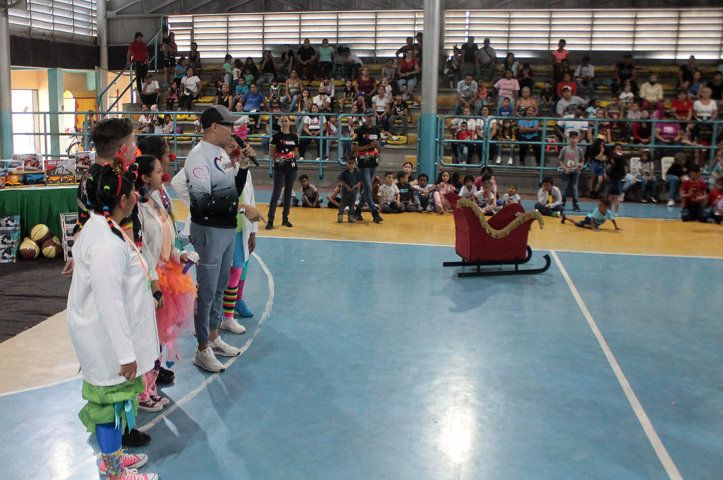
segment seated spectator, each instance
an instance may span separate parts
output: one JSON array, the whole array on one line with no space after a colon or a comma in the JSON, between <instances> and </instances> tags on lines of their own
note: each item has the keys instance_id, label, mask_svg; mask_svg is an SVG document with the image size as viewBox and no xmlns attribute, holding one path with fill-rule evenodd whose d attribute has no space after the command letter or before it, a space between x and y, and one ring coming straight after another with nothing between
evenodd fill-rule
<instances>
[{"instance_id":1,"label":"seated spectator","mask_svg":"<svg viewBox=\"0 0 723 480\"><path fill-rule=\"evenodd\" d=\"M334 82L330 79L332 78L328 77L322 77L319 86L319 93L324 92L330 97L332 105L334 104L335 92L336 94Z\"/></svg>"},{"instance_id":2,"label":"seated spectator","mask_svg":"<svg viewBox=\"0 0 723 480\"><path fill-rule=\"evenodd\" d=\"M582 63L577 66L574 73L574 79L578 86L578 90L585 99L589 101L593 98L595 89L594 80L595 76L594 67L590 62L590 57L586 55L582 58Z\"/></svg>"},{"instance_id":3,"label":"seated spectator","mask_svg":"<svg viewBox=\"0 0 723 480\"><path fill-rule=\"evenodd\" d=\"M387 78L389 82L395 89L398 93L399 90L396 83L398 79L398 64L395 60L391 59L387 59L384 66L382 68L381 74L382 78Z\"/></svg>"},{"instance_id":4,"label":"seated spectator","mask_svg":"<svg viewBox=\"0 0 723 480\"><path fill-rule=\"evenodd\" d=\"M420 62L415 58L415 54L412 49L405 54L405 58L399 62L399 67L397 85L400 91L405 85L410 95L413 94L414 88L418 80L421 70Z\"/></svg>"},{"instance_id":5,"label":"seated spectator","mask_svg":"<svg viewBox=\"0 0 723 480\"><path fill-rule=\"evenodd\" d=\"M518 75L518 82L521 90L527 87L532 92L535 86L535 84L533 76L533 72L529 63L523 63Z\"/></svg>"},{"instance_id":6,"label":"seated spectator","mask_svg":"<svg viewBox=\"0 0 723 480\"><path fill-rule=\"evenodd\" d=\"M482 188L480 192L478 192L477 201L484 215L493 215L502 208L497 205L496 195L492 192L490 180L485 180L482 184Z\"/></svg>"},{"instance_id":7,"label":"seated spectator","mask_svg":"<svg viewBox=\"0 0 723 480\"><path fill-rule=\"evenodd\" d=\"M191 111L193 101L198 98L202 90L203 84L199 77L195 75L193 67L189 66L186 71L186 76L181 79L181 95L179 99L179 111Z\"/></svg>"},{"instance_id":8,"label":"seated spectator","mask_svg":"<svg viewBox=\"0 0 723 480\"><path fill-rule=\"evenodd\" d=\"M292 69L288 78L285 82L284 91L281 101L281 103L288 106L288 112L297 111L299 96L302 90L302 84L295 69Z\"/></svg>"},{"instance_id":9,"label":"seated spectator","mask_svg":"<svg viewBox=\"0 0 723 480\"><path fill-rule=\"evenodd\" d=\"M542 215L549 216L559 217L564 210L562 203L562 195L560 189L553 185L553 179L550 177L545 177L542 181L542 185L537 194L537 201L534 208L539 211Z\"/></svg>"},{"instance_id":10,"label":"seated spectator","mask_svg":"<svg viewBox=\"0 0 723 480\"><path fill-rule=\"evenodd\" d=\"M632 123L632 132L633 142L637 144L649 144L651 140L652 136L652 124L649 120L650 115L647 109L641 112L641 121Z\"/></svg>"},{"instance_id":11,"label":"seated spectator","mask_svg":"<svg viewBox=\"0 0 723 480\"><path fill-rule=\"evenodd\" d=\"M632 120L640 120L642 116L642 111L639 103L634 101L630 105L626 113L626 118Z\"/></svg>"},{"instance_id":12,"label":"seated spectator","mask_svg":"<svg viewBox=\"0 0 723 480\"><path fill-rule=\"evenodd\" d=\"M302 132L300 136L299 154L302 159L305 158L306 150L311 142L315 141L317 145L319 154L316 159L318 162L323 152L323 143L321 139L321 132L324 127L322 118L319 114L319 108L316 104L312 104L309 114L303 117L302 122Z\"/></svg>"},{"instance_id":13,"label":"seated spectator","mask_svg":"<svg viewBox=\"0 0 723 480\"><path fill-rule=\"evenodd\" d=\"M361 68L363 68L363 63L356 53L351 52L350 48L346 46L339 46L337 49L337 54L335 58L336 69L341 69L343 80L356 79Z\"/></svg>"},{"instance_id":14,"label":"seated spectator","mask_svg":"<svg viewBox=\"0 0 723 480\"><path fill-rule=\"evenodd\" d=\"M415 192L415 190L409 181L409 175L403 171L397 173L397 186L399 193L399 201L401 205L401 212L417 212L421 211L420 202Z\"/></svg>"},{"instance_id":15,"label":"seated spectator","mask_svg":"<svg viewBox=\"0 0 723 480\"><path fill-rule=\"evenodd\" d=\"M188 65L188 61L186 57L181 57L175 66L174 71L174 75L173 79L178 81L179 85L182 78L185 76Z\"/></svg>"},{"instance_id":16,"label":"seated spectator","mask_svg":"<svg viewBox=\"0 0 723 480\"><path fill-rule=\"evenodd\" d=\"M301 207L308 208L321 208L322 202L317 187L309 182L308 175L303 174L299 178L302 190L302 196Z\"/></svg>"},{"instance_id":17,"label":"seated spectator","mask_svg":"<svg viewBox=\"0 0 723 480\"><path fill-rule=\"evenodd\" d=\"M364 67L361 71L361 75L357 81L357 89L360 95L364 96L365 105L368 107L371 105L371 98L377 90L376 81L373 77L370 76L368 67Z\"/></svg>"},{"instance_id":18,"label":"seated spectator","mask_svg":"<svg viewBox=\"0 0 723 480\"><path fill-rule=\"evenodd\" d=\"M260 70L257 83L262 91L264 85L271 84L276 79L277 73L275 61L270 50L264 50L261 62L260 63Z\"/></svg>"},{"instance_id":19,"label":"seated spectator","mask_svg":"<svg viewBox=\"0 0 723 480\"><path fill-rule=\"evenodd\" d=\"M308 81L313 80L313 73L317 58L316 50L312 47L308 38L304 38L303 45L297 50L296 61L297 65L296 68L302 80L306 80Z\"/></svg>"},{"instance_id":20,"label":"seated spectator","mask_svg":"<svg viewBox=\"0 0 723 480\"><path fill-rule=\"evenodd\" d=\"M199 72L202 70L202 66L200 53L198 50L198 46L196 42L192 42L190 48L188 59L188 66L192 67L195 71Z\"/></svg>"},{"instance_id":21,"label":"seated spectator","mask_svg":"<svg viewBox=\"0 0 723 480\"><path fill-rule=\"evenodd\" d=\"M673 118L687 122L692 119L693 109L693 102L688 97L686 90L679 90L678 93L677 98L671 102L671 109L673 113Z\"/></svg>"},{"instance_id":22,"label":"seated spectator","mask_svg":"<svg viewBox=\"0 0 723 480\"><path fill-rule=\"evenodd\" d=\"M458 82L456 93L457 96L455 108L455 114L459 115L462 111L464 107L469 107L472 111L477 93L478 84L474 81L471 73L466 73L464 79Z\"/></svg>"},{"instance_id":23,"label":"seated spectator","mask_svg":"<svg viewBox=\"0 0 723 480\"><path fill-rule=\"evenodd\" d=\"M331 104L332 106L331 99L327 94L325 90L323 90L317 95L312 98L312 102L319 107L319 111L324 112L328 112L332 111Z\"/></svg>"},{"instance_id":24,"label":"seated spectator","mask_svg":"<svg viewBox=\"0 0 723 480\"><path fill-rule=\"evenodd\" d=\"M140 93L141 103L149 107L153 105L157 105L159 101L159 85L157 81L153 79L153 74L149 71L143 81Z\"/></svg>"},{"instance_id":25,"label":"seated spectator","mask_svg":"<svg viewBox=\"0 0 723 480\"><path fill-rule=\"evenodd\" d=\"M320 46L317 51L317 64L318 72L317 74L319 78L324 78L332 76L333 65L333 61L335 53L335 49L329 45L328 39L324 38Z\"/></svg>"},{"instance_id":26,"label":"seated spectator","mask_svg":"<svg viewBox=\"0 0 723 480\"><path fill-rule=\"evenodd\" d=\"M654 109L660 112L663 108L663 103L664 95L662 85L658 81L657 74L651 74L648 81L641 85L639 95L642 100L642 109L647 110Z\"/></svg>"},{"instance_id":27,"label":"seated spectator","mask_svg":"<svg viewBox=\"0 0 723 480\"><path fill-rule=\"evenodd\" d=\"M384 97L391 103L393 100L393 90L386 77L382 77L377 88L377 94Z\"/></svg>"},{"instance_id":28,"label":"seated spectator","mask_svg":"<svg viewBox=\"0 0 723 480\"><path fill-rule=\"evenodd\" d=\"M498 97L498 109L504 98L508 98L510 102L510 106L514 109L516 99L519 94L520 87L517 79L513 78L513 74L511 70L507 70L505 73L505 77L500 79L494 84L494 88L496 89Z\"/></svg>"},{"instance_id":29,"label":"seated spectator","mask_svg":"<svg viewBox=\"0 0 723 480\"><path fill-rule=\"evenodd\" d=\"M528 87L522 87L521 92L521 96L517 100L516 109L516 116L525 116L527 111L528 111L529 107L533 107L537 113L538 103L536 99L531 96L531 89Z\"/></svg>"},{"instance_id":30,"label":"seated spectator","mask_svg":"<svg viewBox=\"0 0 723 480\"><path fill-rule=\"evenodd\" d=\"M630 54L624 54L622 62L617 63L615 69L613 76L613 81L611 87L614 95L617 96L623 88L626 81L630 81L631 83L633 93L635 94L637 90L637 84L635 80L635 68L633 64L632 57Z\"/></svg>"},{"instance_id":31,"label":"seated spectator","mask_svg":"<svg viewBox=\"0 0 723 480\"><path fill-rule=\"evenodd\" d=\"M221 87L221 91L219 93L216 97L215 104L224 106L230 110L232 110L234 103L235 96L230 93L228 84L224 83Z\"/></svg>"},{"instance_id":32,"label":"seated spectator","mask_svg":"<svg viewBox=\"0 0 723 480\"><path fill-rule=\"evenodd\" d=\"M493 194L497 197L498 191L496 180L494 176L493 169L489 166L483 166L480 170L480 177L475 178L475 186L480 190L482 189L482 185L484 181L489 181L491 185L491 189Z\"/></svg>"},{"instance_id":33,"label":"seated spectator","mask_svg":"<svg viewBox=\"0 0 723 480\"><path fill-rule=\"evenodd\" d=\"M297 112L310 112L313 104L313 98L310 93L308 89L304 88L301 92L301 95L298 101L297 108Z\"/></svg>"},{"instance_id":34,"label":"seated spectator","mask_svg":"<svg viewBox=\"0 0 723 480\"><path fill-rule=\"evenodd\" d=\"M516 142L516 128L514 123L511 118L507 117L501 120L501 126L499 127L497 136L499 152L495 163L499 166L505 153L507 150L507 165L513 165L513 158L516 147L515 140Z\"/></svg>"},{"instance_id":35,"label":"seated spectator","mask_svg":"<svg viewBox=\"0 0 723 480\"><path fill-rule=\"evenodd\" d=\"M556 92L558 97L562 97L562 89L566 87L570 88L572 95L575 96L578 88L577 83L573 81L572 76L569 72L565 72L561 81L557 83L556 88Z\"/></svg>"},{"instance_id":36,"label":"seated spectator","mask_svg":"<svg viewBox=\"0 0 723 480\"><path fill-rule=\"evenodd\" d=\"M476 139L475 133L468 129L468 125L466 121L462 121L459 125L459 129L455 133L455 139L460 141L452 144L455 163L466 164L471 156L470 151L472 145L466 141Z\"/></svg>"},{"instance_id":37,"label":"seated spectator","mask_svg":"<svg viewBox=\"0 0 723 480\"><path fill-rule=\"evenodd\" d=\"M259 90L257 84L251 84L249 88L249 93L245 96L244 103L244 112L254 112L261 111L264 101L264 96Z\"/></svg>"},{"instance_id":38,"label":"seated spectator","mask_svg":"<svg viewBox=\"0 0 723 480\"><path fill-rule=\"evenodd\" d=\"M539 111L540 115L545 116L555 116L556 105L554 101L554 91L550 82L544 82L543 87L540 91L540 98Z\"/></svg>"},{"instance_id":39,"label":"seated spectator","mask_svg":"<svg viewBox=\"0 0 723 480\"><path fill-rule=\"evenodd\" d=\"M270 106L274 104L281 104L282 94L282 87L279 83L278 78L273 78L269 90L268 94L265 98L264 103L264 108L270 111L271 110Z\"/></svg>"},{"instance_id":40,"label":"seated spectator","mask_svg":"<svg viewBox=\"0 0 723 480\"><path fill-rule=\"evenodd\" d=\"M178 101L180 93L180 89L179 87L180 81L173 79L169 87L168 91L166 95L166 110L170 111L174 110L176 101Z\"/></svg>"},{"instance_id":41,"label":"seated spectator","mask_svg":"<svg viewBox=\"0 0 723 480\"><path fill-rule=\"evenodd\" d=\"M380 90L371 98L371 105L375 115L376 123L384 131L389 131L389 126L388 122L389 114L390 100Z\"/></svg>"},{"instance_id":42,"label":"seated spectator","mask_svg":"<svg viewBox=\"0 0 723 480\"><path fill-rule=\"evenodd\" d=\"M632 91L632 86L629 81L624 86L623 90L618 97L622 112L625 112L634 101L635 96Z\"/></svg>"},{"instance_id":43,"label":"seated spectator","mask_svg":"<svg viewBox=\"0 0 723 480\"><path fill-rule=\"evenodd\" d=\"M489 93L486 86L482 83L478 83L477 91L476 96L472 110L473 112L477 113L481 111L482 107L486 105L489 97Z\"/></svg>"},{"instance_id":44,"label":"seated spectator","mask_svg":"<svg viewBox=\"0 0 723 480\"><path fill-rule=\"evenodd\" d=\"M382 212L387 213L400 213L403 211L403 207L400 201L400 193L398 188L394 181L394 174L388 171L385 175L385 179L384 184L380 186L379 190L380 204Z\"/></svg>"},{"instance_id":45,"label":"seated spectator","mask_svg":"<svg viewBox=\"0 0 723 480\"><path fill-rule=\"evenodd\" d=\"M719 144L716 154L716 161L710 171L709 178L709 183L712 189L720 177L723 177L723 149Z\"/></svg>"},{"instance_id":46,"label":"seated spectator","mask_svg":"<svg viewBox=\"0 0 723 480\"><path fill-rule=\"evenodd\" d=\"M711 97L711 90L706 87L701 87L699 98L693 102L693 115L696 120L700 122L707 122L716 120L718 115L718 110L716 102Z\"/></svg>"},{"instance_id":47,"label":"seated spectator","mask_svg":"<svg viewBox=\"0 0 723 480\"><path fill-rule=\"evenodd\" d=\"M154 115L149 114L149 108L147 105L143 104L141 108L141 114L138 119L138 123L137 130L141 133L147 134L151 132L154 122Z\"/></svg>"},{"instance_id":48,"label":"seated spectator","mask_svg":"<svg viewBox=\"0 0 723 480\"><path fill-rule=\"evenodd\" d=\"M514 116L514 111L511 99L507 97L502 98L497 111L497 117L510 118Z\"/></svg>"},{"instance_id":49,"label":"seated spectator","mask_svg":"<svg viewBox=\"0 0 723 480\"><path fill-rule=\"evenodd\" d=\"M610 136L611 142L621 142L625 141L628 137L627 130L627 124L619 119L623 118L620 112L611 112L609 115L610 120L609 125Z\"/></svg>"},{"instance_id":50,"label":"seated spectator","mask_svg":"<svg viewBox=\"0 0 723 480\"><path fill-rule=\"evenodd\" d=\"M241 74L244 79L246 84L250 86L253 83L255 83L258 76L258 69L256 65L251 57L247 57L243 65L241 70Z\"/></svg>"},{"instance_id":51,"label":"seated spectator","mask_svg":"<svg viewBox=\"0 0 723 480\"><path fill-rule=\"evenodd\" d=\"M511 70L513 72L513 76L517 79L519 67L519 62L515 58L514 52L508 52L505 59L503 63L503 71Z\"/></svg>"},{"instance_id":52,"label":"seated spectator","mask_svg":"<svg viewBox=\"0 0 723 480\"><path fill-rule=\"evenodd\" d=\"M623 108L621 105L620 98L613 96L610 100L605 110L607 118L612 118L613 114L617 116L614 118L621 118L623 113Z\"/></svg>"},{"instance_id":53,"label":"seated spectator","mask_svg":"<svg viewBox=\"0 0 723 480\"><path fill-rule=\"evenodd\" d=\"M326 197L327 201L327 207L334 209L338 209L342 204L342 198L341 198L343 186L341 181L338 181L333 191ZM345 210L351 214L353 209L353 204L352 207L346 206L342 207L342 211L346 211ZM351 219L349 223L353 223Z\"/></svg>"},{"instance_id":54,"label":"seated spectator","mask_svg":"<svg viewBox=\"0 0 723 480\"><path fill-rule=\"evenodd\" d=\"M445 196L448 193L455 192L456 190L455 186L451 183L452 178L450 172L446 170L442 170L439 174L437 181L433 189L434 208L437 213L442 214L453 211L451 205Z\"/></svg>"},{"instance_id":55,"label":"seated spectator","mask_svg":"<svg viewBox=\"0 0 723 480\"><path fill-rule=\"evenodd\" d=\"M408 104L402 99L401 94L396 94L394 97L394 101L390 107L389 130L393 135L402 135L406 136L408 132L409 116ZM399 129L399 125L401 125L401 132Z\"/></svg>"},{"instance_id":56,"label":"seated spectator","mask_svg":"<svg viewBox=\"0 0 723 480\"><path fill-rule=\"evenodd\" d=\"M459 192L459 196L464 199L472 200L476 202L479 193L477 188L474 184L475 178L471 175L465 175L464 180L464 184Z\"/></svg>"},{"instance_id":57,"label":"seated spectator","mask_svg":"<svg viewBox=\"0 0 723 480\"><path fill-rule=\"evenodd\" d=\"M503 195L501 205L506 206L514 204L521 204L521 198L518 192L518 187L514 184L509 184L508 187L507 192Z\"/></svg>"},{"instance_id":58,"label":"seated spectator","mask_svg":"<svg viewBox=\"0 0 723 480\"><path fill-rule=\"evenodd\" d=\"M592 139L592 130L588 121L585 117L585 110L579 107L571 114L566 115L555 124L555 131L563 142L567 142L572 132L577 133L578 143L589 143ZM609 136L609 132L606 132Z\"/></svg>"},{"instance_id":59,"label":"seated spectator","mask_svg":"<svg viewBox=\"0 0 723 480\"><path fill-rule=\"evenodd\" d=\"M666 172L666 177L665 179L668 185L668 200L667 207L673 207L679 198L679 188L681 180L685 174L685 169L684 165L686 159L685 154L680 153L675 155L673 165L672 163Z\"/></svg>"},{"instance_id":60,"label":"seated spectator","mask_svg":"<svg viewBox=\"0 0 723 480\"><path fill-rule=\"evenodd\" d=\"M358 97L358 92L356 88L351 80L345 80L345 87L343 91L343 95L342 106L346 106L350 107L355 101Z\"/></svg>"},{"instance_id":61,"label":"seated spectator","mask_svg":"<svg viewBox=\"0 0 723 480\"><path fill-rule=\"evenodd\" d=\"M716 223L720 225L723 220L723 178L719 177L712 189L708 201L709 209L708 216Z\"/></svg>"},{"instance_id":62,"label":"seated spectator","mask_svg":"<svg viewBox=\"0 0 723 480\"><path fill-rule=\"evenodd\" d=\"M585 100L577 96L573 96L572 89L568 87L564 87L562 90L562 96L556 106L556 112L558 117L562 117L566 114L574 113L578 107L586 107L587 103Z\"/></svg>"},{"instance_id":63,"label":"seated spectator","mask_svg":"<svg viewBox=\"0 0 723 480\"><path fill-rule=\"evenodd\" d=\"M246 84L245 78L242 76L238 78L236 85L234 89L235 97L240 97L244 98L249 92L249 88Z\"/></svg>"},{"instance_id":64,"label":"seated spectator","mask_svg":"<svg viewBox=\"0 0 723 480\"><path fill-rule=\"evenodd\" d=\"M706 86L711 90L711 98L720 104L723 98L723 73L719 70L714 73L712 81L707 82Z\"/></svg>"},{"instance_id":65,"label":"seated spectator","mask_svg":"<svg viewBox=\"0 0 723 480\"><path fill-rule=\"evenodd\" d=\"M684 222L696 220L702 222L706 222L708 218L705 209L708 197L708 191L707 186L701 177L699 165L693 164L688 171L689 179L683 181L680 191L681 203L681 218Z\"/></svg>"},{"instance_id":66,"label":"seated spectator","mask_svg":"<svg viewBox=\"0 0 723 480\"><path fill-rule=\"evenodd\" d=\"M694 73L697 69L696 61L695 57L692 55L688 58L687 62L679 67L678 80L677 88L687 91L690 84L693 80Z\"/></svg>"},{"instance_id":67,"label":"seated spectator","mask_svg":"<svg viewBox=\"0 0 723 480\"><path fill-rule=\"evenodd\" d=\"M418 105L418 102L416 98L410 93L407 85L403 84L401 87L400 92L401 95L403 100L409 105Z\"/></svg>"},{"instance_id":68,"label":"seated spectator","mask_svg":"<svg viewBox=\"0 0 723 480\"><path fill-rule=\"evenodd\" d=\"M656 143L659 143L667 145L675 145L680 143L683 137L683 131L682 131L679 123L669 120L673 120L670 112L666 112L664 115L665 122L660 122L656 124L655 131L655 135Z\"/></svg>"},{"instance_id":69,"label":"seated spectator","mask_svg":"<svg viewBox=\"0 0 723 480\"><path fill-rule=\"evenodd\" d=\"M637 183L641 183L641 202L646 203L650 201L657 204L656 194L657 196L657 179L654 172L654 163L648 150L645 150L640 153L640 157L632 157L630 163L630 172L626 175L623 187L623 196Z\"/></svg>"},{"instance_id":70,"label":"seated spectator","mask_svg":"<svg viewBox=\"0 0 723 480\"><path fill-rule=\"evenodd\" d=\"M540 134L541 128L540 121L532 117L536 117L536 111L534 106L528 106L525 117L521 118L517 121L520 142L541 142ZM524 166L526 161L526 157L530 147L533 151L537 165L540 165L541 151L541 144L536 144L520 143L519 148L519 162L520 166Z\"/></svg>"},{"instance_id":71,"label":"seated spectator","mask_svg":"<svg viewBox=\"0 0 723 480\"><path fill-rule=\"evenodd\" d=\"M433 186L429 184L429 178L427 174L423 173L419 175L418 182L416 189L422 211L432 212L434 208L433 204L432 191Z\"/></svg>"},{"instance_id":72,"label":"seated spectator","mask_svg":"<svg viewBox=\"0 0 723 480\"><path fill-rule=\"evenodd\" d=\"M621 230L616 223L615 216L611 208L611 203L609 199L600 199L598 202L597 207L582 220L574 223L575 226L582 228L589 228L595 231L599 231L600 226L604 224L606 220L610 220L614 226L616 232ZM562 220L563 225L567 221L567 217L563 213Z\"/></svg>"}]
</instances>

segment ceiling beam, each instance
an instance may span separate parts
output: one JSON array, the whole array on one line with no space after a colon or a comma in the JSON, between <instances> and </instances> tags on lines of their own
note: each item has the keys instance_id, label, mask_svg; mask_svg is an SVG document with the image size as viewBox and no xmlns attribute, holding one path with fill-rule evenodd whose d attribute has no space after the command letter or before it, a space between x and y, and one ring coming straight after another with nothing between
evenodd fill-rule
<instances>
[{"instance_id":1,"label":"ceiling beam","mask_svg":"<svg viewBox=\"0 0 723 480\"><path fill-rule=\"evenodd\" d=\"M197 10L217 0L205 0L203 1L192 6L191 6L184 11L184 13L188 12L192 12Z\"/></svg>"},{"instance_id":2,"label":"ceiling beam","mask_svg":"<svg viewBox=\"0 0 723 480\"><path fill-rule=\"evenodd\" d=\"M108 16L116 16L120 14L120 12L122 12L130 8L131 7L136 5L142 3L142 0L134 0L129 3L113 11L108 12Z\"/></svg>"},{"instance_id":3,"label":"ceiling beam","mask_svg":"<svg viewBox=\"0 0 723 480\"><path fill-rule=\"evenodd\" d=\"M229 6L225 9L226 12L230 12L235 10L250 3L251 3L252 0L243 0L241 1L236 3Z\"/></svg>"},{"instance_id":4,"label":"ceiling beam","mask_svg":"<svg viewBox=\"0 0 723 480\"><path fill-rule=\"evenodd\" d=\"M157 6L150 9L149 9L147 13L154 13L162 9L167 6L177 2L177 0L166 0L166 1Z\"/></svg>"}]
</instances>

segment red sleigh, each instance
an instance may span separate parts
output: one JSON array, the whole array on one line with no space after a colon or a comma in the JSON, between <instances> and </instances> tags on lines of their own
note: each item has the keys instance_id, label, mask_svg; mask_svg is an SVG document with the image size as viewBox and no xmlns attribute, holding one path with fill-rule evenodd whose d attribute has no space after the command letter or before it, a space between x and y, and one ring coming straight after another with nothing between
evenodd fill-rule
<instances>
[{"instance_id":1,"label":"red sleigh","mask_svg":"<svg viewBox=\"0 0 723 480\"><path fill-rule=\"evenodd\" d=\"M528 244L528 235L533 222L538 221L542 229L543 222L541 214L537 211L526 212L520 204L508 205L487 220L479 207L474 201L459 198L454 192L445 196L454 208L455 230L456 234L455 249L463 261L443 262L444 267L476 267L475 271L459 272L457 276L462 277L543 273L549 269L551 262L549 255L544 255L545 265L538 268L527 268L521 269L520 265L528 263L532 257L532 250ZM514 269L505 268L497 269L484 269L480 267L499 267L508 265L514 266Z\"/></svg>"}]
</instances>

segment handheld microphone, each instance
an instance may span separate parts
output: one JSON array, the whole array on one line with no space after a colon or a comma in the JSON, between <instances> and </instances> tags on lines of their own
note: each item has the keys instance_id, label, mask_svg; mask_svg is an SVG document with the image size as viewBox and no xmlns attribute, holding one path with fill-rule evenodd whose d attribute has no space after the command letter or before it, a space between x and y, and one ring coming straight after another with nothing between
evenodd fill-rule
<instances>
[{"instance_id":1,"label":"handheld microphone","mask_svg":"<svg viewBox=\"0 0 723 480\"><path fill-rule=\"evenodd\" d=\"M233 135L233 138L240 148L243 150L246 148L246 144L244 140L239 136L237 135ZM254 164L255 166L259 166L260 165L258 161L255 156L251 156L250 159Z\"/></svg>"}]
</instances>

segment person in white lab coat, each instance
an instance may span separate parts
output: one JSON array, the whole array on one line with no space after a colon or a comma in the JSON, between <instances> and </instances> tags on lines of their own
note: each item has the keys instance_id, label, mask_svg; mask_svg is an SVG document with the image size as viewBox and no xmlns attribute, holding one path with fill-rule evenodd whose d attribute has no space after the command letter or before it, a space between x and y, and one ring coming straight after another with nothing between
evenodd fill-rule
<instances>
[{"instance_id":1,"label":"person in white lab coat","mask_svg":"<svg viewBox=\"0 0 723 480\"><path fill-rule=\"evenodd\" d=\"M121 220L130 216L137 202L137 194L134 187L135 171L127 172L116 162L114 166L104 165L88 183L88 189L95 192L91 215L73 246L74 272L68 297L67 318L70 337L80 364L83 380L82 395L87 402L78 415L89 432L96 434L102 456L100 470L112 480L157 480L156 474L139 474L132 468L144 465L148 459L145 455L124 453L121 447L121 437L125 425L133 429L137 407L137 397L144 387L142 375L152 369L160 353L155 317L155 302L150 289L150 273L146 262L134 243L120 227Z\"/></svg>"}]
</instances>

